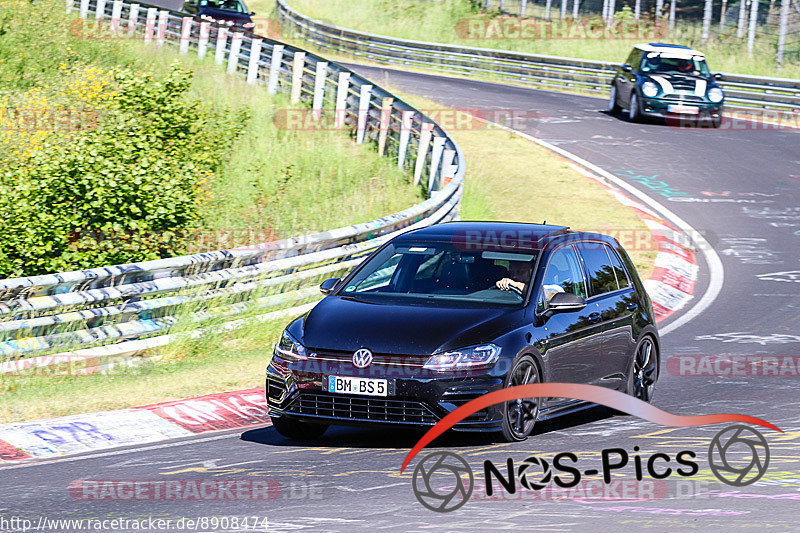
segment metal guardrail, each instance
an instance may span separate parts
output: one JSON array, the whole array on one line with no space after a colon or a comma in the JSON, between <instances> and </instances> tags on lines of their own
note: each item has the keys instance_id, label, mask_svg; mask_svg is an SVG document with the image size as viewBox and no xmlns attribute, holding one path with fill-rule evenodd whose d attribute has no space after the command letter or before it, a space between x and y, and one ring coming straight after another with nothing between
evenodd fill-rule
<instances>
[{"instance_id":1,"label":"metal guardrail","mask_svg":"<svg viewBox=\"0 0 800 533\"><path fill-rule=\"evenodd\" d=\"M482 76L556 90L580 90L597 94L607 94L617 63L521 53L508 51L417 41L390 37L346 29L305 16L288 6L285 0L276 0L278 17L286 29L292 30L300 37L323 49L332 50L377 62L394 64L421 69L430 69L465 76ZM720 83L726 93L726 108L738 110L764 109L778 111L800 111L800 80L723 73L724 80Z\"/></svg>"},{"instance_id":2,"label":"metal guardrail","mask_svg":"<svg viewBox=\"0 0 800 533\"><path fill-rule=\"evenodd\" d=\"M105 23L112 31L159 45L176 44L183 55L193 49L200 56L211 55L231 73L245 74L248 83L266 84L270 93L286 89L296 102L311 102L311 112L330 118L332 112L339 127L353 130L357 143L376 143L381 154L395 157L399 168L413 167L414 181L428 191L430 198L401 212L361 224L253 246L180 257L37 276L0 280L0 373L18 372L65 362L82 361L89 370L105 367L107 360L163 345L180 316L197 324L198 328L213 321L236 320L244 309L272 309L265 316L282 316L273 310L289 306L287 313L306 309L308 301L320 298L316 285L323 279L350 269L386 240L406 230L455 219L458 215L465 171L465 158L453 139L434 121L389 92L345 68L303 50L247 32L231 32L228 27L193 19L185 14L118 0L69 0L67 10L78 8L81 18Z\"/></svg>"}]
</instances>

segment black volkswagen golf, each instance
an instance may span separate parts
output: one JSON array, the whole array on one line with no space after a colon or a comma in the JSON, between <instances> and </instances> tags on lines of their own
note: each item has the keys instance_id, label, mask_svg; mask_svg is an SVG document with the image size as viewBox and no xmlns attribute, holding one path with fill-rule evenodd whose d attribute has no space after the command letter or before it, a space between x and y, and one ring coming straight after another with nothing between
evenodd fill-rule
<instances>
[{"instance_id":1,"label":"black volkswagen golf","mask_svg":"<svg viewBox=\"0 0 800 533\"><path fill-rule=\"evenodd\" d=\"M486 393L506 387L539 382L566 382L592 384L617 389L649 402L659 373L659 339L649 298L626 251L612 237L550 225L484 222L451 222L405 233L385 243L343 279L328 279L320 287L328 295L307 314L289 323L276 346L266 375L266 393L273 425L278 432L290 438L311 439L321 435L330 424L431 426L459 406ZM517 441L528 438L536 422L591 406L567 398L532 398L495 405L465 418L453 430L501 432L504 440Z\"/></svg>"}]
</instances>

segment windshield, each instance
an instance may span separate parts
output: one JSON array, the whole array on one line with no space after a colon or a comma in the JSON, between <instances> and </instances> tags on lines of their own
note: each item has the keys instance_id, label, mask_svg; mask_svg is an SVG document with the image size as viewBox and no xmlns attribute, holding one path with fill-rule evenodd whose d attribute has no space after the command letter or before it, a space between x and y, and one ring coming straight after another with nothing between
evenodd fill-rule
<instances>
[{"instance_id":1,"label":"windshield","mask_svg":"<svg viewBox=\"0 0 800 533\"><path fill-rule=\"evenodd\" d=\"M247 7L239 0L201 0L198 4L202 7L206 7L236 13L247 13Z\"/></svg>"},{"instance_id":2,"label":"windshield","mask_svg":"<svg viewBox=\"0 0 800 533\"><path fill-rule=\"evenodd\" d=\"M641 71L649 73L677 73L696 76L701 76L710 77L710 72L703 57L697 56L690 58L682 58L665 56L659 53L651 52L645 56L642 62Z\"/></svg>"},{"instance_id":3,"label":"windshield","mask_svg":"<svg viewBox=\"0 0 800 533\"><path fill-rule=\"evenodd\" d=\"M344 297L373 301L388 299L406 299L430 301L444 300L487 303L503 305L521 305L528 290L536 256L535 250L525 253L489 251L461 251L454 244L423 242L415 243L403 242L388 245L365 264L338 294Z\"/></svg>"}]
</instances>

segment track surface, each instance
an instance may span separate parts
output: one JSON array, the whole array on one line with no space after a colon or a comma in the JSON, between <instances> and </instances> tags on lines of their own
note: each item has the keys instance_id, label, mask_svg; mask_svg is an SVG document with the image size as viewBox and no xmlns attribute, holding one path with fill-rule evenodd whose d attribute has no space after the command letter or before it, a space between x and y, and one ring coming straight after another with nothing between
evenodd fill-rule
<instances>
[{"instance_id":1,"label":"track surface","mask_svg":"<svg viewBox=\"0 0 800 533\"><path fill-rule=\"evenodd\" d=\"M411 468L400 476L399 465L420 434L333 428L317 443L305 444L287 441L270 428L205 437L172 445L91 455L60 462L4 469L0 477L0 516L67 518L158 518L256 516L269 518L270 530L379 531L482 531L500 529L580 531L602 524L614 531L697 529L715 527L725 530L759 527L771 531L796 530L797 501L800 497L800 395L797 377L682 377L665 372L664 359L679 354L798 354L800 346L800 283L757 278L761 275L800 269L800 131L685 131L658 124L633 124L603 112L606 103L598 99L366 67L355 68L370 78L453 106L535 112L550 118L525 122L520 129L572 152L629 181L703 232L724 261L724 285L718 298L700 316L662 338L662 374L654 404L678 414L735 412L763 417L786 431L782 436L764 429L772 454L769 470L759 483L741 489L719 483L707 468L708 443L721 426L685 429L664 428L632 417L608 417L601 408L538 425L535 437L518 444L488 444L479 436L456 434L446 436L418 457L436 449L455 451L467 459L480 482L485 458L503 466L507 457L520 461L532 454L549 457L568 450L581 455L580 467L599 467L599 453L603 448L640 446L642 454L695 450L702 471L687 483L670 476L656 491L659 499L647 501L531 500L525 491L505 501L471 501L454 513L440 514L423 509L411 491ZM254 477L276 480L283 488L275 500L266 502L84 501L74 499L66 489L75 479L245 479ZM700 253L701 275L691 307L708 287L708 271ZM654 180L666 181L673 192L664 194L652 189ZM712 492L704 497L675 497L677 493ZM695 201L674 201L666 196L677 194Z\"/></svg>"}]
</instances>

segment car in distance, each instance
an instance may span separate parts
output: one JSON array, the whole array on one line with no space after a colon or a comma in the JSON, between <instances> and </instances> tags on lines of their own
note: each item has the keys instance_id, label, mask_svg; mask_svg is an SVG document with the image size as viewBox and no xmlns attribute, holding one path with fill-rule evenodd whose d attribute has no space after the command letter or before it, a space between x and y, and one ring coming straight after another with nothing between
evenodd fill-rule
<instances>
[{"instance_id":1,"label":"car in distance","mask_svg":"<svg viewBox=\"0 0 800 533\"><path fill-rule=\"evenodd\" d=\"M659 373L659 339L650 300L627 253L614 238L553 225L489 222L450 222L404 233L381 246L343 279L327 279L320 287L327 296L305 315L292 321L280 336L266 373L266 396L274 429L288 438L310 439L321 435L330 424L430 426L461 405L484 394L510 386L541 382L574 382L610 387L649 402ZM506 441L525 440L536 422L592 406L578 401L560 398L530 398L496 405L475 413L456 425L454 430L500 432Z\"/></svg>"},{"instance_id":2,"label":"car in distance","mask_svg":"<svg viewBox=\"0 0 800 533\"><path fill-rule=\"evenodd\" d=\"M229 26L238 27L248 30L252 30L255 27L251 17L256 12L250 12L245 4L242 0L188 0L183 5L183 10L203 20L225 24Z\"/></svg>"},{"instance_id":3,"label":"car in distance","mask_svg":"<svg viewBox=\"0 0 800 533\"><path fill-rule=\"evenodd\" d=\"M716 128L721 124L725 96L717 82L722 76L710 72L702 53L684 46L653 43L635 45L625 63L619 66L612 81L608 109L613 114L627 108L629 120L635 122L644 117L678 118L694 122L709 121Z\"/></svg>"}]
</instances>

